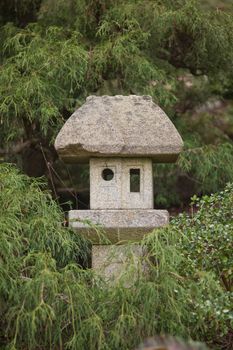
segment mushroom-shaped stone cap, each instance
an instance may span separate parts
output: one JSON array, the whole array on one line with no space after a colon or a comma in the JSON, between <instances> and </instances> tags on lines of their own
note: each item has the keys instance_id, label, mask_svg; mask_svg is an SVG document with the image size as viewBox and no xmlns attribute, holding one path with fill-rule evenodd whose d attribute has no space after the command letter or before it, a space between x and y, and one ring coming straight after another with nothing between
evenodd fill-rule
<instances>
[{"instance_id":1,"label":"mushroom-shaped stone cap","mask_svg":"<svg viewBox=\"0 0 233 350\"><path fill-rule=\"evenodd\" d=\"M85 103L78 109L74 113L66 122L60 131L55 141L55 147L60 157L67 162L76 162L85 161L92 157L146 157L158 162L174 162L177 158L183 147L183 142L174 125L160 107L153 102L151 96L141 96L132 95L128 96L92 96L88 97Z\"/></svg>"}]
</instances>

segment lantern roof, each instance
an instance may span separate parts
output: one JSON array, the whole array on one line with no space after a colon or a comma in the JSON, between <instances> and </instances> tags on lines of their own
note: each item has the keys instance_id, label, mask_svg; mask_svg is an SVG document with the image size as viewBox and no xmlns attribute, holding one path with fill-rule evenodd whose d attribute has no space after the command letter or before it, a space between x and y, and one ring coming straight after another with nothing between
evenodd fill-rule
<instances>
[{"instance_id":1,"label":"lantern roof","mask_svg":"<svg viewBox=\"0 0 233 350\"><path fill-rule=\"evenodd\" d=\"M89 96L84 104L73 113L63 126L56 138L55 143L55 147L60 157L67 162L75 162L86 161L91 157L145 157L150 158L157 162L174 162L177 158L183 147L183 142L180 135L171 121L162 109L152 101L151 96L138 96L134 95L124 96L116 95L118 96Z\"/></svg>"}]
</instances>

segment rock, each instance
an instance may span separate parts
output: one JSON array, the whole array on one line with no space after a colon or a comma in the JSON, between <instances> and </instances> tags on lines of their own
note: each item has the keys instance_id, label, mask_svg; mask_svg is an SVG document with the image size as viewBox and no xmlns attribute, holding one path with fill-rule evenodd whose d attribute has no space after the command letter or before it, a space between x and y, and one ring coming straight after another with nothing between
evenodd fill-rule
<instances>
[{"instance_id":1,"label":"rock","mask_svg":"<svg viewBox=\"0 0 233 350\"><path fill-rule=\"evenodd\" d=\"M152 338L152 337L147 339L134 350L208 350L205 344L203 343L195 342L191 340L189 340L185 342L178 338L167 335L167 336L164 335L160 336L156 336Z\"/></svg>"}]
</instances>

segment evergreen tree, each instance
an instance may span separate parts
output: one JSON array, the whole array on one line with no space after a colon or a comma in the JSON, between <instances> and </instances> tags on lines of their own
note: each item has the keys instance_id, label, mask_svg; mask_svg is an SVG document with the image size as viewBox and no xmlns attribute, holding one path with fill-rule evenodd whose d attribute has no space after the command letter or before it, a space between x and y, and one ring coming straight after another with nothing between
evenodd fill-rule
<instances>
[{"instance_id":1,"label":"evergreen tree","mask_svg":"<svg viewBox=\"0 0 233 350\"><path fill-rule=\"evenodd\" d=\"M187 200L194 192L207 193L218 190L233 179L233 113L231 105L233 78L233 68L231 63L233 58L233 13L229 11L203 9L200 2L185 0L167 1L115 0L46 0L40 1L22 0L18 2L12 0L9 7L4 0L0 10L8 11L5 17L1 15L2 26L0 33L1 40L0 95L1 139L0 151L4 159L18 162L28 174L40 176L46 172L43 153L52 165L57 157L52 145L55 136L61 126L74 110L84 102L86 97L91 94L150 94L156 103L164 108L179 130L185 142L185 149L178 164L172 167L155 166L157 204L167 206ZM31 161L32 156L36 162Z\"/></svg>"}]
</instances>

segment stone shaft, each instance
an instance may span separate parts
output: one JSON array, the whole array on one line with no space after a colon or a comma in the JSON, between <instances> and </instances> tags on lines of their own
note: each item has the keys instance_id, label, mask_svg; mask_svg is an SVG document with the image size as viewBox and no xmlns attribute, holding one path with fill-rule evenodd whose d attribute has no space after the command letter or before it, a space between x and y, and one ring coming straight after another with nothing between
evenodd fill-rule
<instances>
[{"instance_id":1,"label":"stone shaft","mask_svg":"<svg viewBox=\"0 0 233 350\"><path fill-rule=\"evenodd\" d=\"M140 274L144 274L147 273L149 267L146 261L145 257L147 253L146 249L138 244L129 244L125 245L94 245L92 248L92 267L106 282L111 283L115 283L121 279L125 287L129 287L136 281Z\"/></svg>"}]
</instances>

